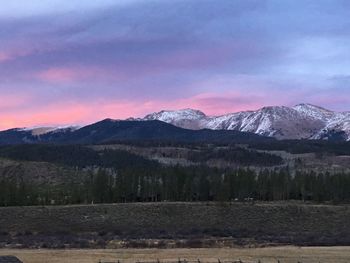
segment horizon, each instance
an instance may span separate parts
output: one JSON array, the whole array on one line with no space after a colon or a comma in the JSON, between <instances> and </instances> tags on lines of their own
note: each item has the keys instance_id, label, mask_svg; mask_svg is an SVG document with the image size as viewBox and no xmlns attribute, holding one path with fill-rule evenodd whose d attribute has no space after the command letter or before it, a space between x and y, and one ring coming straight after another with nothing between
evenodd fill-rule
<instances>
[{"instance_id":1,"label":"horizon","mask_svg":"<svg viewBox=\"0 0 350 263\"><path fill-rule=\"evenodd\" d=\"M131 116L124 118L111 118L107 116L100 119L95 120L91 122L83 123L73 123L66 125L62 125L58 124L54 125L45 125L24 126L12 127L4 129L0 129L0 132L15 129L32 130L44 128L51 129L77 128L79 129L86 126L105 120L122 121L127 121L130 119L144 119L147 115L157 113L164 112L162 111L169 112L183 111L188 110L199 111L207 117L218 117L231 114L248 111L249 112L255 112L267 107L285 107L292 108L296 106L303 105L308 105L323 109L329 111L338 113L345 112L350 112L350 111L335 111L331 109L326 108L322 106L309 103L299 103L291 106L281 105L266 105L256 109L249 109L241 111L228 112L223 114L217 115L211 115L199 109L190 108L170 109L165 109L155 112L149 112L144 115L140 116Z\"/></svg>"},{"instance_id":2,"label":"horizon","mask_svg":"<svg viewBox=\"0 0 350 263\"><path fill-rule=\"evenodd\" d=\"M62 3L58 0L31 0L26 2L16 0L3 4L0 13L0 92L0 130L21 127L50 127L90 124L105 118L120 119L143 117L150 113L168 109L177 110L188 108L200 110L209 116L259 109L267 105L282 105L290 107L303 101L337 112L350 111L350 97L345 95L350 91L350 76L347 70L350 66L350 37L349 30L350 2L342 0L331 1L325 0L318 1L238 0L201 1L191 0L163 1L129 0L116 1L108 0L82 2L77 0Z\"/></svg>"}]
</instances>

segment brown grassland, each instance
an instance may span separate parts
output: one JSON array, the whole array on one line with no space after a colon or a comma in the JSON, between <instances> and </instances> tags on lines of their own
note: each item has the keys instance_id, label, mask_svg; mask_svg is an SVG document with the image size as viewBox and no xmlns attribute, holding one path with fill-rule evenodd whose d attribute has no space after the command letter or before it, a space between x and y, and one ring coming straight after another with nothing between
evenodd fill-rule
<instances>
[{"instance_id":1,"label":"brown grassland","mask_svg":"<svg viewBox=\"0 0 350 263\"><path fill-rule=\"evenodd\" d=\"M333 263L346 263L350 262L350 247L302 247L287 246L283 247L251 248L241 248L185 249L122 249L116 250L108 249L104 250L100 249L81 250L77 249L69 250L54 250L42 249L38 250L22 249L4 249L0 250L0 255L14 255L26 263L44 263L48 262L53 263L98 263L99 260L113 262L119 260L123 263L142 261L155 261L158 259L161 261L175 261L180 258L190 260L195 260L199 259L204 262L215 262L219 259L222 261L232 261L241 259L244 262L258 262L259 259L261 263L275 263L279 261L282 263L317 263L322 262Z\"/></svg>"},{"instance_id":2,"label":"brown grassland","mask_svg":"<svg viewBox=\"0 0 350 263\"><path fill-rule=\"evenodd\" d=\"M299 202L245 203L164 203L149 203L33 207L14 207L0 208L0 255L15 255L25 263L97 263L101 260L107 262L135 263L139 261L176 261L180 259L195 260L199 259L203 262L233 261L241 258L242 262L281 263L350 263L350 228L348 222L350 211L350 205L326 205L306 204ZM219 242L226 239L230 242Z\"/></svg>"},{"instance_id":3,"label":"brown grassland","mask_svg":"<svg viewBox=\"0 0 350 263\"><path fill-rule=\"evenodd\" d=\"M128 248L175 248L226 247L245 246L254 244L258 246L283 245L308 246L350 246L350 226L348 222L350 215L350 205L321 205L286 202L258 203L254 204L232 203L165 203L144 203L122 204L36 207L14 207L0 208L0 248L53 248L58 249L71 248L92 249L107 248L111 249ZM157 246L147 244L147 240L162 240ZM215 240L232 240L231 244L219 244ZM184 245L180 240L188 240ZM207 239L212 243L202 243ZM168 244L169 239L173 244Z\"/></svg>"}]
</instances>

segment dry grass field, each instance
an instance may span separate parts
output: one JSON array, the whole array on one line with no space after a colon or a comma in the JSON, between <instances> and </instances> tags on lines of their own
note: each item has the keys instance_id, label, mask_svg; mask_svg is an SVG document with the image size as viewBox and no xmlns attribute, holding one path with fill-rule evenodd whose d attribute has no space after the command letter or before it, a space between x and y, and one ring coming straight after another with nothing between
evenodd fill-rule
<instances>
[{"instance_id":1,"label":"dry grass field","mask_svg":"<svg viewBox=\"0 0 350 263\"><path fill-rule=\"evenodd\" d=\"M350 246L350 228L348 221L350 214L350 205L318 205L288 202L275 203L257 203L253 205L240 203L225 204L207 203L147 203L65 206L27 207L12 207L0 208L0 248L46 248L63 249L67 248L94 249L106 248L110 249L129 248L171 248L230 247L252 245L260 246L261 244L270 245L323 246ZM232 244L218 244L214 240L230 239ZM156 245L148 245L148 240L162 240ZM203 244L201 240L211 240L211 244ZM163 244L168 240L175 244L171 245ZM186 245L178 241L187 239ZM124 246L118 241L123 241Z\"/></svg>"},{"instance_id":2,"label":"dry grass field","mask_svg":"<svg viewBox=\"0 0 350 263\"><path fill-rule=\"evenodd\" d=\"M229 249L225 248L219 249L131 249L109 250L47 250L43 249L39 250L19 249L4 249L0 250L0 255L15 255L26 263L97 263L99 260L117 262L118 258L123 263L142 261L151 261L153 260L168 261L181 259L194 260L200 259L204 262L214 262L218 260L236 260L240 259L247 262L258 262L259 259L261 263L277 263L278 259L282 263L295 263L299 262L304 263L346 263L350 262L350 247L299 247L288 246L284 247L254 248L239 248Z\"/></svg>"}]
</instances>

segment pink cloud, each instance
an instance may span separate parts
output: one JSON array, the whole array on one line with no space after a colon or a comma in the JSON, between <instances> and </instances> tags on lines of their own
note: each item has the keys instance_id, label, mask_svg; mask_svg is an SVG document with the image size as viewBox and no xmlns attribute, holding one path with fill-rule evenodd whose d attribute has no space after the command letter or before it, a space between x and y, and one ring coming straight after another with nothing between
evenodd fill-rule
<instances>
[{"instance_id":1,"label":"pink cloud","mask_svg":"<svg viewBox=\"0 0 350 263\"><path fill-rule=\"evenodd\" d=\"M60 67L58 68L50 68L46 70L41 71L35 74L35 77L39 79L40 80L44 81L57 83L58 82L67 82L84 79L86 78L90 78L95 75L98 74L98 70L94 69L95 68L71 67Z\"/></svg>"},{"instance_id":2,"label":"pink cloud","mask_svg":"<svg viewBox=\"0 0 350 263\"><path fill-rule=\"evenodd\" d=\"M105 79L111 79L115 81L123 79L125 77L122 72L118 72L115 70L104 68L100 68L92 66L69 66L65 67L54 67L44 70L37 72L31 73L29 76L45 82L56 83L67 83L71 82L88 80Z\"/></svg>"},{"instance_id":3,"label":"pink cloud","mask_svg":"<svg viewBox=\"0 0 350 263\"><path fill-rule=\"evenodd\" d=\"M11 58L10 54L4 52L0 52L0 63L3 62L10 60Z\"/></svg>"},{"instance_id":4,"label":"pink cloud","mask_svg":"<svg viewBox=\"0 0 350 263\"><path fill-rule=\"evenodd\" d=\"M0 51L0 63L7 62L13 60L17 59L16 58L28 55L34 52L33 50L28 49L28 47L13 47L5 51Z\"/></svg>"},{"instance_id":5,"label":"pink cloud","mask_svg":"<svg viewBox=\"0 0 350 263\"><path fill-rule=\"evenodd\" d=\"M15 111L10 111L0 114L0 129L5 129L17 127L29 127L38 125L39 126L48 126L60 124L73 123L80 120L81 117L85 116L85 109L77 105L66 105L62 108L58 105L52 107L39 108L30 110L26 109L18 109Z\"/></svg>"},{"instance_id":6,"label":"pink cloud","mask_svg":"<svg viewBox=\"0 0 350 263\"><path fill-rule=\"evenodd\" d=\"M281 101L278 94L271 100L271 94L259 94L254 96L243 92L234 91L236 92L201 93L191 97L174 100L162 100L158 99L152 100L135 100L99 99L92 101L70 101L55 103L48 105L37 105L36 107L26 108L24 106L27 102L25 99L13 96L4 96L0 97L2 104L9 107L0 107L0 130L16 127L47 126L68 125L83 125L95 122L106 118L123 119L130 117L142 117L149 113L164 110L172 110L188 108L192 108L201 110L209 115L218 115L245 110L253 110L268 105L288 105L285 101ZM293 101L296 97L290 96L290 101Z\"/></svg>"},{"instance_id":7,"label":"pink cloud","mask_svg":"<svg viewBox=\"0 0 350 263\"><path fill-rule=\"evenodd\" d=\"M259 106L253 102L245 101L237 95L223 96L209 94L201 94L188 98L180 99L171 101L167 100L130 101L124 100L101 100L81 102L75 102L73 101L48 105L40 105L28 109L20 107L13 110L0 110L0 130L16 127L47 126L68 125L85 125L105 118L122 119L130 117L142 117L149 113L166 109L175 109L192 108L201 110L210 115L215 115L222 114Z\"/></svg>"},{"instance_id":8,"label":"pink cloud","mask_svg":"<svg viewBox=\"0 0 350 263\"><path fill-rule=\"evenodd\" d=\"M84 125L106 118L118 118L123 119L132 116L136 116L140 115L143 109L142 104L120 101L96 101L94 102L73 102L57 103L50 105L41 105L28 109L19 107L14 110L0 110L0 130L18 127L47 126L70 125Z\"/></svg>"},{"instance_id":9,"label":"pink cloud","mask_svg":"<svg viewBox=\"0 0 350 263\"><path fill-rule=\"evenodd\" d=\"M24 104L29 102L31 98L29 95L21 94L12 95L10 94L4 94L0 95L0 113L1 115L1 111L5 110L19 107Z\"/></svg>"}]
</instances>

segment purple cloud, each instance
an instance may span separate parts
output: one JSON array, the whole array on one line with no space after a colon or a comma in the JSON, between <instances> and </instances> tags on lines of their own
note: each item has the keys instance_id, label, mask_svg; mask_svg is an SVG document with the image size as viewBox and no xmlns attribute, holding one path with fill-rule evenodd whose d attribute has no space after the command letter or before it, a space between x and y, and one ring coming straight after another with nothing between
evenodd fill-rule
<instances>
[{"instance_id":1,"label":"purple cloud","mask_svg":"<svg viewBox=\"0 0 350 263\"><path fill-rule=\"evenodd\" d=\"M29 109L33 116L42 110L69 102L87 109L89 105L95 105L96 101L105 101L112 110L112 103L134 107L133 101L144 106L138 112L127 109L119 117L134 113L139 115L158 109L158 105L176 108L194 106L213 113L231 109L248 109L269 104L282 104L291 105L301 102L309 102L339 110L349 110L350 100L344 94L350 92L347 77L347 70L350 66L349 1L306 1L302 3L290 0L282 1L275 0L257 1L204 0L148 1L102 1L98 4L94 1L74 1L59 5L54 1L43 1L39 6L37 0L30 0L24 6L20 0L4 4L0 13L0 88L2 101L9 100L0 107L0 123L2 113L13 116ZM6 99L10 97L25 98L19 101Z\"/></svg>"}]
</instances>

